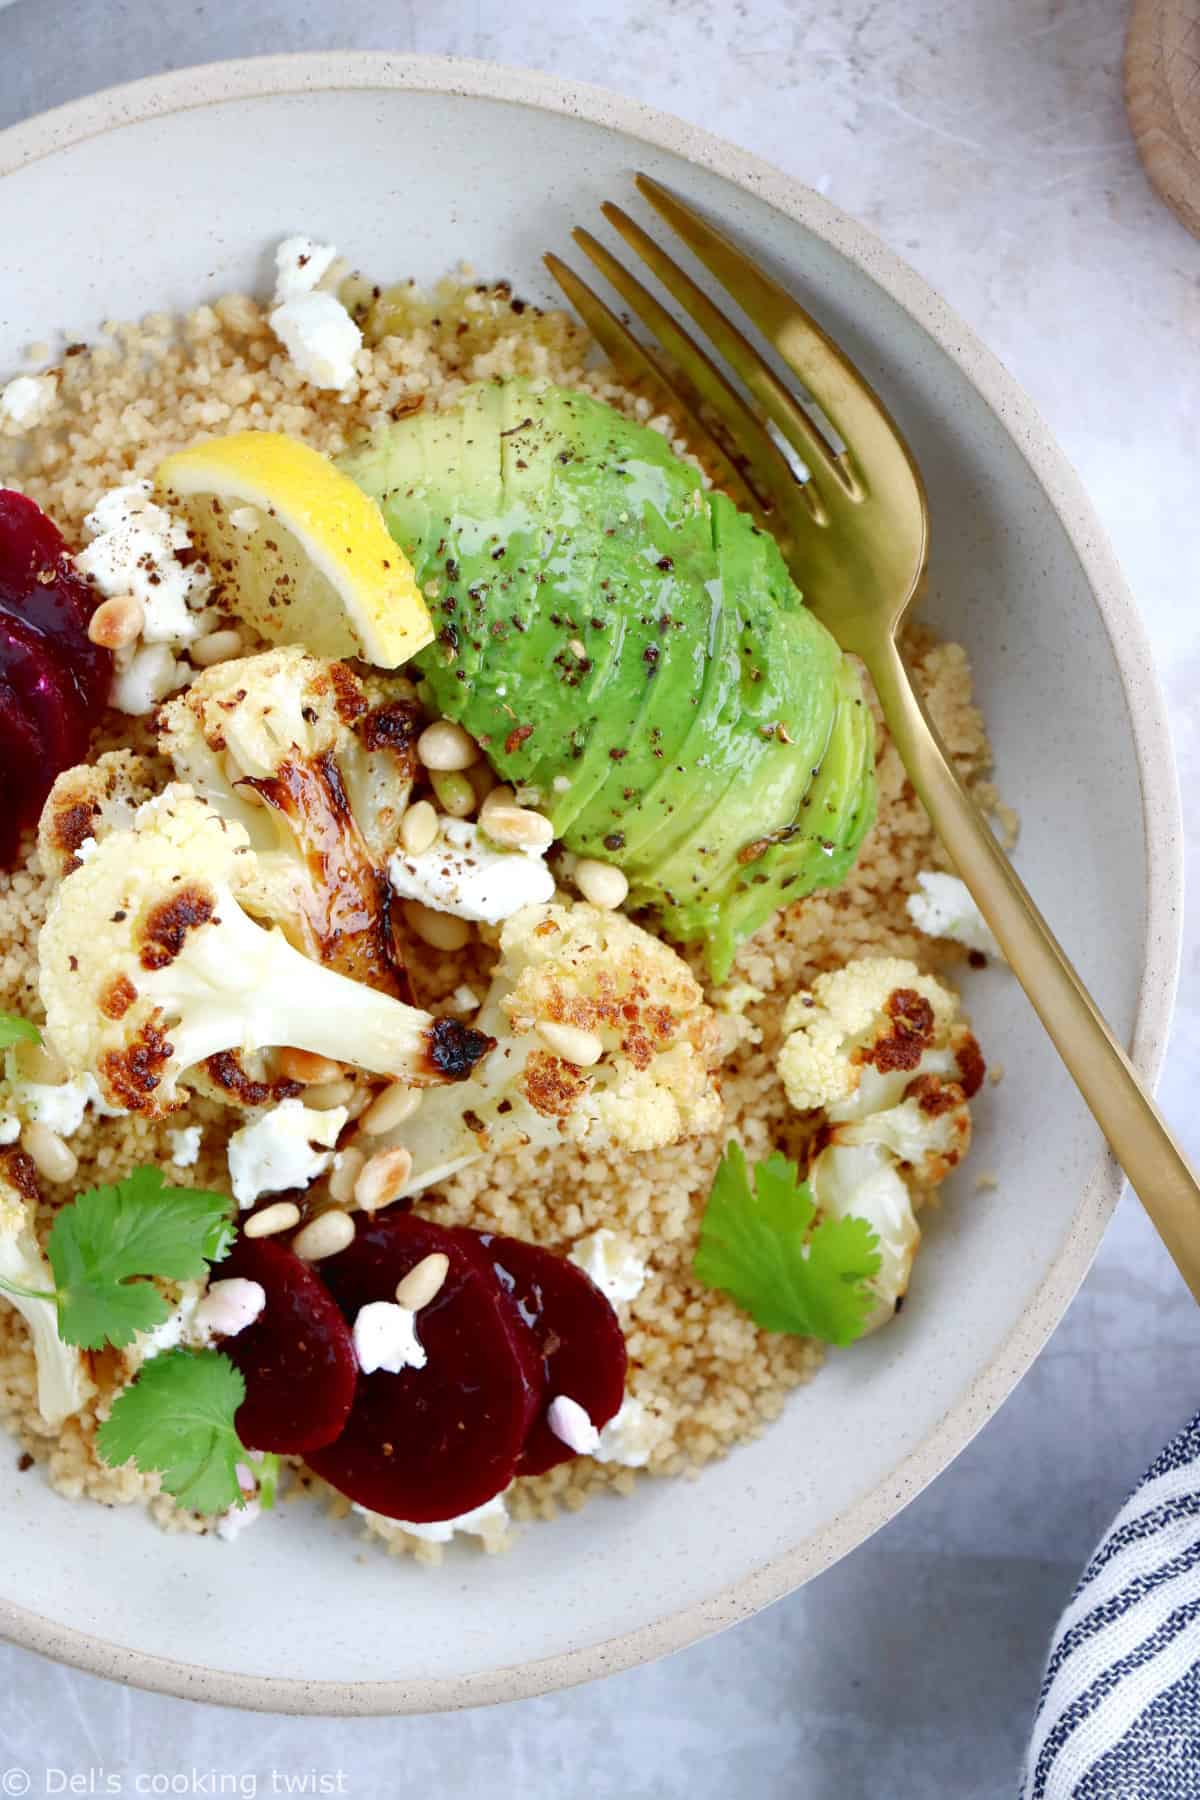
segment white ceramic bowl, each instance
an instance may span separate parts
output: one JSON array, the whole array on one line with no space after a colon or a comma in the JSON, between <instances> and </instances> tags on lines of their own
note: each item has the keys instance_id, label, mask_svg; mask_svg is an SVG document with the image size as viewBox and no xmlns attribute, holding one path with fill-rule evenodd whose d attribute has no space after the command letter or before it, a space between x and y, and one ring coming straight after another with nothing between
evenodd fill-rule
<instances>
[{"instance_id":1,"label":"white ceramic bowl","mask_svg":"<svg viewBox=\"0 0 1200 1800\"><path fill-rule=\"evenodd\" d=\"M87 339L105 316L128 317L267 282L274 241L299 230L330 240L377 278L435 276L461 259L537 298L553 298L539 260L609 195L631 204L630 172L642 167L725 221L776 266L885 394L921 461L932 504L931 620L969 646L1007 797L1022 814L1020 867L1144 1071L1157 1068L1174 988L1180 889L1177 800L1168 736L1141 626L1083 492L1026 399L945 305L870 235L797 183L696 129L642 107L546 77L451 61L325 55L213 66L136 84L65 108L0 137L0 373L53 325ZM742 1617L823 1569L884 1523L963 1447L1031 1362L1081 1279L1119 1192L1119 1175L1012 980L997 969L971 981L969 1001L988 1055L1006 1066L1004 1083L983 1093L974 1162L929 1233L910 1306L894 1327L831 1364L765 1436L692 1482L643 1482L632 1501L607 1500L526 1536L509 1557L454 1556L439 1574L356 1551L354 1537L299 1508L236 1545L161 1536L140 1515L69 1504L0 1455L4 1543L0 1624L17 1641L119 1679L220 1702L321 1713L420 1710L517 1697L641 1662ZM974 1193L975 1170L997 1173L997 1191Z\"/></svg>"}]
</instances>

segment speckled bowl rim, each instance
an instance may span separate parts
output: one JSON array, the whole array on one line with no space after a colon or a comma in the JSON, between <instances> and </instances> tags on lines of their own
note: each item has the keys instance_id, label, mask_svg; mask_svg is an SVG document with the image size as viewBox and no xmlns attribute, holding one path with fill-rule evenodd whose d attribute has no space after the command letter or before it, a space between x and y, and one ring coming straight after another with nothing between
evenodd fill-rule
<instances>
[{"instance_id":1,"label":"speckled bowl rim","mask_svg":"<svg viewBox=\"0 0 1200 1800\"><path fill-rule=\"evenodd\" d=\"M346 52L279 56L208 64L122 85L59 108L0 133L0 178L62 149L127 124L228 100L341 89L415 90L503 101L581 118L679 156L739 185L830 245L874 282L926 332L996 414L1036 477L1082 565L1110 642L1129 708L1146 828L1146 935L1132 1056L1142 1074L1156 1078L1165 1047L1178 971L1182 919L1182 838L1178 787L1166 711L1141 619L1084 489L1027 396L946 304L872 233L800 183L748 153L669 114L592 86L543 73L454 58ZM1042 1348L1086 1273L1124 1184L1113 1157L1099 1155L1057 1259L1015 1328L987 1367L915 1450L877 1488L797 1546L699 1603L618 1637L549 1658L446 1680L339 1683L268 1678L194 1666L128 1649L0 1601L0 1632L17 1644L111 1679L199 1701L296 1714L361 1715L432 1711L521 1699L625 1669L677 1650L754 1613L824 1570L885 1524L961 1451L1002 1402Z\"/></svg>"}]
</instances>

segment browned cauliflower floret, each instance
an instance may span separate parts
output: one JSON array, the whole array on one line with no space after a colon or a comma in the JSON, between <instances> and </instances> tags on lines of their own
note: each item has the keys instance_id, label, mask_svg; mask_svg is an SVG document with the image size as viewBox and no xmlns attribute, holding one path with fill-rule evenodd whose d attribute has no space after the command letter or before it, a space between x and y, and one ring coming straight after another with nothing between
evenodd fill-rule
<instances>
[{"instance_id":1,"label":"browned cauliflower floret","mask_svg":"<svg viewBox=\"0 0 1200 1800\"><path fill-rule=\"evenodd\" d=\"M45 873L59 880L79 866L79 849L89 840L98 840L109 831L128 827L138 806L153 794L147 760L128 749L105 753L94 763L69 768L57 777L46 800L39 823L38 846Z\"/></svg>"}]
</instances>

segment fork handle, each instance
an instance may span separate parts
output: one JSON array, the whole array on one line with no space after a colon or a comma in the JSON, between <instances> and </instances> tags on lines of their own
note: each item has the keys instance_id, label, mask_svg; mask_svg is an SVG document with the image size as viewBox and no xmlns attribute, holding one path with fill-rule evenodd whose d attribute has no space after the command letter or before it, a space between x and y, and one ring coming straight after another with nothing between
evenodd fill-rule
<instances>
[{"instance_id":1,"label":"fork handle","mask_svg":"<svg viewBox=\"0 0 1200 1800\"><path fill-rule=\"evenodd\" d=\"M973 896L1028 997L1194 1297L1200 1302L1200 1183L1152 1099L965 788L916 691L899 648L890 634L884 643L859 648L880 700L884 717L910 779L956 869Z\"/></svg>"}]
</instances>

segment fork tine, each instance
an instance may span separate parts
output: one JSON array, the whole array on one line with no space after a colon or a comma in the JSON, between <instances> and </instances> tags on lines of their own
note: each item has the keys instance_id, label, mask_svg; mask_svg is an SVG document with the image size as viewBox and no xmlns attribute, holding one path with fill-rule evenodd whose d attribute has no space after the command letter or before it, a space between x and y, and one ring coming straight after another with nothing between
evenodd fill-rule
<instances>
[{"instance_id":1,"label":"fork tine","mask_svg":"<svg viewBox=\"0 0 1200 1800\"><path fill-rule=\"evenodd\" d=\"M545 253L543 261L601 348L634 388L647 391L656 407L669 414L685 413L689 440L697 445L712 474L761 524L768 524L768 517L755 493L747 485L741 473L695 410L691 400L673 385L646 347L634 336L612 310L569 266L553 253Z\"/></svg>"},{"instance_id":2,"label":"fork tine","mask_svg":"<svg viewBox=\"0 0 1200 1800\"><path fill-rule=\"evenodd\" d=\"M639 280L585 229L575 229L572 236L664 348L704 404L721 421L733 445L746 451L746 464L742 472L768 505L776 508L781 519L793 527L798 522L797 509L803 508L808 520L825 523L825 514L813 482L800 482L763 423L699 346Z\"/></svg>"},{"instance_id":3,"label":"fork tine","mask_svg":"<svg viewBox=\"0 0 1200 1800\"><path fill-rule=\"evenodd\" d=\"M816 474L819 470L836 480L851 497L856 497L856 484L846 456L831 445L814 421L807 415L746 337L664 250L621 208L607 201L601 206L604 214L712 342L781 433Z\"/></svg>"},{"instance_id":4,"label":"fork tine","mask_svg":"<svg viewBox=\"0 0 1200 1800\"><path fill-rule=\"evenodd\" d=\"M886 459L884 486L901 473L900 460L919 485L921 481L903 438L879 397L813 318L781 285L763 272L732 241L671 192L641 172L635 178L638 189L722 285L805 384L813 398L851 449L857 445L869 445L875 459Z\"/></svg>"}]
</instances>

